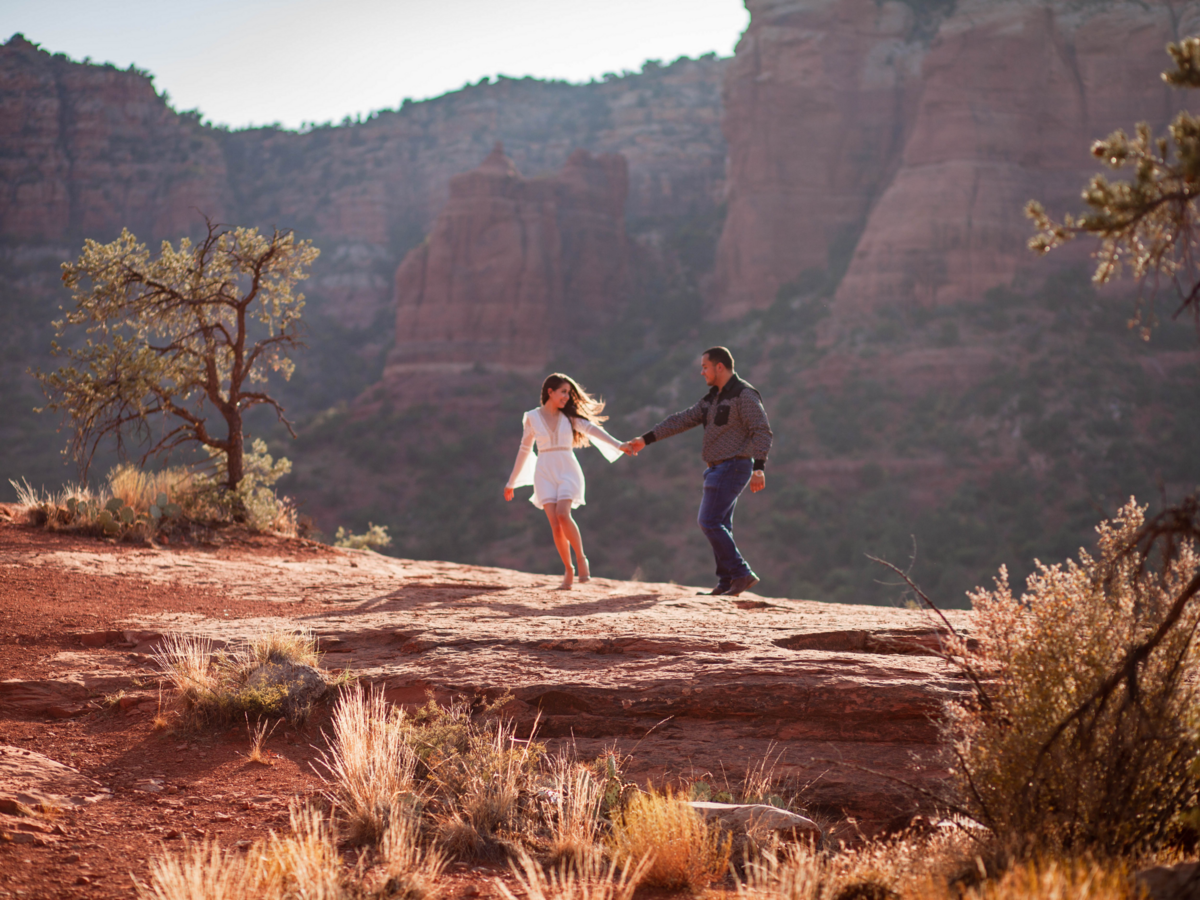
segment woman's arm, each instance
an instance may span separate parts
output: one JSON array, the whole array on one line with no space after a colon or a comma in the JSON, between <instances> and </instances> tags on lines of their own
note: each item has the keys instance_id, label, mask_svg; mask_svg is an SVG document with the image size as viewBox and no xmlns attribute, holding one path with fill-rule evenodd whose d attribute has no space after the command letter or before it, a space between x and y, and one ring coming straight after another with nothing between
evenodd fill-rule
<instances>
[{"instance_id":1,"label":"woman's arm","mask_svg":"<svg viewBox=\"0 0 1200 900\"><path fill-rule=\"evenodd\" d=\"M533 477L536 458L532 452L535 436L533 426L527 413L523 418L523 435L513 468L505 488L505 500L511 500L513 489L517 487L533 484Z\"/></svg>"},{"instance_id":2,"label":"woman's arm","mask_svg":"<svg viewBox=\"0 0 1200 900\"><path fill-rule=\"evenodd\" d=\"M573 422L575 429L588 436L596 447L608 461L612 462L624 455L621 442L599 425L583 418L575 418Z\"/></svg>"}]
</instances>

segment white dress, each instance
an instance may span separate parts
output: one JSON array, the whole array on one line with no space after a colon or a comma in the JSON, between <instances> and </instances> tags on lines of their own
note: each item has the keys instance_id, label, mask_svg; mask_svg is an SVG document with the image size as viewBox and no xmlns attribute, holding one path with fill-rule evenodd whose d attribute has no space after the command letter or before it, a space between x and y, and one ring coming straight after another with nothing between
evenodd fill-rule
<instances>
[{"instance_id":1,"label":"white dress","mask_svg":"<svg viewBox=\"0 0 1200 900\"><path fill-rule=\"evenodd\" d=\"M571 499L573 509L585 504L585 481L583 473L573 451L573 432L570 417L560 412L556 428L549 425L541 409L537 408L523 414L523 437L507 487L511 489L532 484L534 489L530 501L540 509L546 504ZM575 418L575 429L588 437L610 463L621 457L620 442L601 427L583 418ZM532 453L536 442L537 454Z\"/></svg>"}]
</instances>

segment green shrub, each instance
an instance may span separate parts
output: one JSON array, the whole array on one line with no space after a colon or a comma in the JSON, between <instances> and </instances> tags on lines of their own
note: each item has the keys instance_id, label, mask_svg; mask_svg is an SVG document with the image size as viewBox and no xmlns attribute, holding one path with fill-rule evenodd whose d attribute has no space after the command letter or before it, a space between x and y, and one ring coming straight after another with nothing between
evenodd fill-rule
<instances>
[{"instance_id":1,"label":"green shrub","mask_svg":"<svg viewBox=\"0 0 1200 900\"><path fill-rule=\"evenodd\" d=\"M192 635L168 634L153 651L155 661L174 687L185 717L195 724L236 722L245 718L281 717L288 713L294 718L302 718L307 712L294 710L288 702L288 689L282 685L254 685L250 683L252 673L267 662L316 666L319 660L315 637L310 631L278 632L254 639L228 650L218 650L210 640Z\"/></svg>"},{"instance_id":2,"label":"green shrub","mask_svg":"<svg viewBox=\"0 0 1200 900\"><path fill-rule=\"evenodd\" d=\"M349 549L374 549L389 546L392 542L392 538L387 532L387 526L378 526L368 522L368 530L362 534L355 534L350 532L342 526L338 527L335 536L334 546Z\"/></svg>"}]
</instances>

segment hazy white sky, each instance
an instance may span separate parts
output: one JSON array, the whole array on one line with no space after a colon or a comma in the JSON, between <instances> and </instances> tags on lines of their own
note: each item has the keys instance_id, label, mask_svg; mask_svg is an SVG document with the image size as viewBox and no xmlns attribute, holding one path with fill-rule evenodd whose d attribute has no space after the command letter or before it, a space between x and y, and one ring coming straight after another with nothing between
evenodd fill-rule
<instances>
[{"instance_id":1,"label":"hazy white sky","mask_svg":"<svg viewBox=\"0 0 1200 900\"><path fill-rule=\"evenodd\" d=\"M749 20L741 0L207 0L198 4L161 0L0 0L0 42L19 32L48 51L126 68L132 63L153 73L158 90L167 91L176 110L199 109L208 120L236 127L277 122L291 128L397 106L405 98L426 99L496 74L582 81L625 69L638 71L645 59L671 60L711 52L729 56Z\"/></svg>"}]
</instances>

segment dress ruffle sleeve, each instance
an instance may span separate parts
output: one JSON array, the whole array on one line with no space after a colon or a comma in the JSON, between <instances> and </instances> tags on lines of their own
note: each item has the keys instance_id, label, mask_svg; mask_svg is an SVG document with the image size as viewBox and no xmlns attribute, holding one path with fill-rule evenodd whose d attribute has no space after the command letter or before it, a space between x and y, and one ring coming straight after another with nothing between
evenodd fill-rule
<instances>
[{"instance_id":1,"label":"dress ruffle sleeve","mask_svg":"<svg viewBox=\"0 0 1200 900\"><path fill-rule=\"evenodd\" d=\"M573 420L574 427L583 434L587 435L593 444L610 463L625 455L620 449L621 442L598 425L582 418Z\"/></svg>"},{"instance_id":2,"label":"dress ruffle sleeve","mask_svg":"<svg viewBox=\"0 0 1200 900\"><path fill-rule=\"evenodd\" d=\"M523 435L514 466L507 484L507 488L514 488L533 485L536 462L536 455L532 452L535 438L534 426L530 419L530 413L526 412L522 417Z\"/></svg>"}]
</instances>

